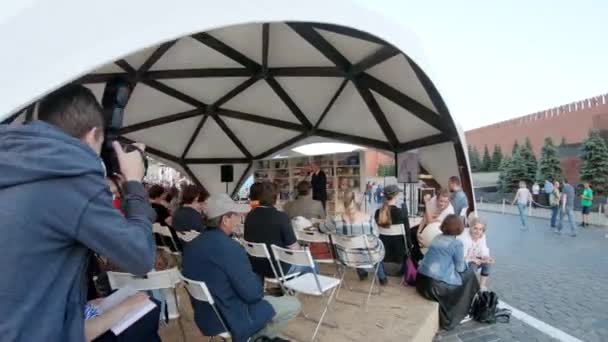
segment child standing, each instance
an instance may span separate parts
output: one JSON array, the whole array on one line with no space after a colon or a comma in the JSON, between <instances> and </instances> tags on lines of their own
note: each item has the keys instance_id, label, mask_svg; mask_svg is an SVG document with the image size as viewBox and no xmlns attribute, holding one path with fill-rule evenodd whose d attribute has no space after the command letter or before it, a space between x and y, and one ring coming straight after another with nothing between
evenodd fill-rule
<instances>
[{"instance_id":1,"label":"child standing","mask_svg":"<svg viewBox=\"0 0 608 342\"><path fill-rule=\"evenodd\" d=\"M487 246L485 234L486 230L486 224L473 213L469 216L469 228L465 229L463 233L457 238L462 241L464 248L464 255L465 261L476 273L479 269L481 270L480 283L481 290L483 291L487 290L487 286L486 286L490 272L491 265L494 264L494 259L490 256L490 252Z\"/></svg>"}]
</instances>

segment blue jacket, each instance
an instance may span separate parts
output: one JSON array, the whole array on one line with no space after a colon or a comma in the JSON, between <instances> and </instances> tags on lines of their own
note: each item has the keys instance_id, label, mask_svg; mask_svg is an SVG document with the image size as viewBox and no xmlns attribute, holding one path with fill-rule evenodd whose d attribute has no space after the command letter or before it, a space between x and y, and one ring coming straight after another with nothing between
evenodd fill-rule
<instances>
[{"instance_id":1,"label":"blue jacket","mask_svg":"<svg viewBox=\"0 0 608 342\"><path fill-rule=\"evenodd\" d=\"M90 250L107 257L126 272L145 274L154 267L154 246L151 230L154 215L146 200L144 189L141 183L131 182L126 185L126 219L111 205L111 194L104 177L104 169L100 159L91 148L43 121L12 127L0 125L0 341L84 341L84 309L86 301L86 269Z\"/></svg>"},{"instance_id":2,"label":"blue jacket","mask_svg":"<svg viewBox=\"0 0 608 342\"><path fill-rule=\"evenodd\" d=\"M434 238L431 243L428 250L423 259L420 263L417 272L425 275L436 280L444 282L451 285L462 285L462 279L460 274L466 270L467 266L464 259L464 250L463 243L455 237L442 234Z\"/></svg>"},{"instance_id":3,"label":"blue jacket","mask_svg":"<svg viewBox=\"0 0 608 342\"><path fill-rule=\"evenodd\" d=\"M184 276L193 280L205 282L216 303L218 309L229 329L234 341L244 341L265 326L273 317L275 313L272 307L268 302L263 300L263 288L260 279L253 271L245 250L240 244L229 237L222 231L216 228L208 228L205 232L185 246L182 259ZM225 331L211 307L206 303L192 300L195 321L200 330L207 336L213 336Z\"/></svg>"}]
</instances>

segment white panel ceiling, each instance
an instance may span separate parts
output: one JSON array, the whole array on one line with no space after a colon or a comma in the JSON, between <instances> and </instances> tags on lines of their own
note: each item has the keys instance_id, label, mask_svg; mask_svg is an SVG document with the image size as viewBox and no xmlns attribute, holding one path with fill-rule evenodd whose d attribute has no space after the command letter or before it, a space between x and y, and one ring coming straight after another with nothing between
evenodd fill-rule
<instances>
[{"instance_id":1,"label":"white panel ceiling","mask_svg":"<svg viewBox=\"0 0 608 342\"><path fill-rule=\"evenodd\" d=\"M343 80L342 78L318 77L276 77L277 80L313 125L314 125L333 96L339 87Z\"/></svg>"},{"instance_id":2,"label":"white panel ceiling","mask_svg":"<svg viewBox=\"0 0 608 342\"><path fill-rule=\"evenodd\" d=\"M125 71L114 63L109 63L97 69L92 72L93 74L108 73L121 73Z\"/></svg>"},{"instance_id":3,"label":"white panel ceiling","mask_svg":"<svg viewBox=\"0 0 608 342\"><path fill-rule=\"evenodd\" d=\"M185 37L178 40L153 66L150 70L184 69L201 68L216 68L241 67L241 65L213 49L210 48L196 40L190 37Z\"/></svg>"},{"instance_id":4,"label":"white panel ceiling","mask_svg":"<svg viewBox=\"0 0 608 342\"><path fill-rule=\"evenodd\" d=\"M198 78L168 79L159 81L200 101L210 104L216 101L243 82L248 78L242 77L228 77L226 78L214 77L212 78Z\"/></svg>"},{"instance_id":5,"label":"white panel ceiling","mask_svg":"<svg viewBox=\"0 0 608 342\"><path fill-rule=\"evenodd\" d=\"M350 37L340 34L319 29L315 29L322 36L345 57L353 64L358 62L382 48L382 45L359 39Z\"/></svg>"},{"instance_id":6,"label":"white panel ceiling","mask_svg":"<svg viewBox=\"0 0 608 342\"><path fill-rule=\"evenodd\" d=\"M101 104L102 98L106 83L97 83L93 84L88 84L84 86L88 88L92 91L96 98L99 103Z\"/></svg>"},{"instance_id":7,"label":"white panel ceiling","mask_svg":"<svg viewBox=\"0 0 608 342\"><path fill-rule=\"evenodd\" d=\"M262 64L262 25L258 24L246 24L242 25L232 26L211 31L208 33L229 46L237 50L246 56L260 64Z\"/></svg>"},{"instance_id":8,"label":"white panel ceiling","mask_svg":"<svg viewBox=\"0 0 608 342\"><path fill-rule=\"evenodd\" d=\"M285 67L308 66L334 66L334 64L293 30L285 24L281 23L278 23L269 25L269 65L272 67Z\"/></svg>"},{"instance_id":9,"label":"white panel ceiling","mask_svg":"<svg viewBox=\"0 0 608 342\"><path fill-rule=\"evenodd\" d=\"M148 59L158 47L158 45L157 45L142 50L136 53L124 58L131 66L137 70Z\"/></svg>"},{"instance_id":10,"label":"white panel ceiling","mask_svg":"<svg viewBox=\"0 0 608 342\"><path fill-rule=\"evenodd\" d=\"M126 137L135 141L143 143L148 146L173 155L173 156L180 157L184 150L190 138L194 131L200 117L195 117L189 119L177 121L168 124L157 126L127 134Z\"/></svg>"},{"instance_id":11,"label":"white panel ceiling","mask_svg":"<svg viewBox=\"0 0 608 342\"><path fill-rule=\"evenodd\" d=\"M404 56L399 54L369 69L367 73L384 82L419 102L435 112L437 112L436 108L434 107L430 98L419 81L415 73Z\"/></svg>"},{"instance_id":12,"label":"white panel ceiling","mask_svg":"<svg viewBox=\"0 0 608 342\"><path fill-rule=\"evenodd\" d=\"M208 191L211 194L226 193L226 184L221 182L221 164L191 164L188 165L190 169ZM248 164L232 164L234 167L234 181L228 184L228 193L230 194L233 190L241 176L247 168Z\"/></svg>"},{"instance_id":13,"label":"white panel ceiling","mask_svg":"<svg viewBox=\"0 0 608 342\"><path fill-rule=\"evenodd\" d=\"M386 117L397 137L400 143L414 140L428 136L440 133L440 131L429 125L405 109L373 91L372 93Z\"/></svg>"},{"instance_id":14,"label":"white panel ceiling","mask_svg":"<svg viewBox=\"0 0 608 342\"><path fill-rule=\"evenodd\" d=\"M145 85L146 84L138 83L135 88L127 105L125 112L125 116L123 125L125 126L169 115L194 109L194 107Z\"/></svg>"},{"instance_id":15,"label":"white panel ceiling","mask_svg":"<svg viewBox=\"0 0 608 342\"><path fill-rule=\"evenodd\" d=\"M383 141L387 141L386 137L381 130L367 106L352 83L349 82L328 113L322 122L320 128L353 135L370 138Z\"/></svg>"},{"instance_id":16,"label":"white panel ceiling","mask_svg":"<svg viewBox=\"0 0 608 342\"><path fill-rule=\"evenodd\" d=\"M258 81L247 89L224 104L222 107L234 110L271 118L297 123L300 123L280 98L276 94L266 81Z\"/></svg>"},{"instance_id":17,"label":"white panel ceiling","mask_svg":"<svg viewBox=\"0 0 608 342\"><path fill-rule=\"evenodd\" d=\"M279 128L231 118L223 118L226 123L233 132L254 156L262 153L300 134L299 132Z\"/></svg>"},{"instance_id":18,"label":"white panel ceiling","mask_svg":"<svg viewBox=\"0 0 608 342\"><path fill-rule=\"evenodd\" d=\"M458 164L455 153L454 144L450 142L426 147L418 149L419 161L421 166L425 168L435 179L442 187L447 187L449 177L454 176L459 176Z\"/></svg>"},{"instance_id":19,"label":"white panel ceiling","mask_svg":"<svg viewBox=\"0 0 608 342\"><path fill-rule=\"evenodd\" d=\"M242 153L238 148L219 126L213 118L208 118L191 148L187 157L190 158L241 158L245 156Z\"/></svg>"}]
</instances>

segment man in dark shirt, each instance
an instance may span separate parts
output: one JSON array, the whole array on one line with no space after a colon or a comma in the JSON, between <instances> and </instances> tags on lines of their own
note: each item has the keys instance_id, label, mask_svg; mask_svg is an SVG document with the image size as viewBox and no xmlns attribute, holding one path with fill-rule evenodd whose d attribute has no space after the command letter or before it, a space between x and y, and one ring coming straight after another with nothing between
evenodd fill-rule
<instances>
[{"instance_id":1,"label":"man in dark shirt","mask_svg":"<svg viewBox=\"0 0 608 342\"><path fill-rule=\"evenodd\" d=\"M177 231L190 231L192 230L202 232L205 228L203 222L202 212L204 211L209 194L206 190L195 185L189 185L183 188L182 195L181 206L175 212L172 219L172 226Z\"/></svg>"},{"instance_id":2,"label":"man in dark shirt","mask_svg":"<svg viewBox=\"0 0 608 342\"><path fill-rule=\"evenodd\" d=\"M324 209L326 209L327 193L326 186L327 188L327 181L326 174L322 171L317 163L311 163L312 170L310 175L311 177L312 194L313 192L312 198L315 200L321 201Z\"/></svg>"},{"instance_id":3,"label":"man in dark shirt","mask_svg":"<svg viewBox=\"0 0 608 342\"><path fill-rule=\"evenodd\" d=\"M161 197L165 191L163 187L159 185L153 185L148 192L149 196L150 204L155 211L157 216L156 217L156 222L154 223L159 223L164 226L167 226L167 220L170 216L170 212L162 203Z\"/></svg>"},{"instance_id":4,"label":"man in dark shirt","mask_svg":"<svg viewBox=\"0 0 608 342\"><path fill-rule=\"evenodd\" d=\"M265 243L272 256L271 245L276 245L283 248L300 249L289 218L286 213L278 211L274 206L277 196L275 188L271 182L262 182L261 191L258 198L260 206L250 211L245 220L244 227L244 239L249 242L261 243ZM250 257L251 262L254 272L258 274L261 278L274 278L275 276L267 260L263 258ZM281 267L286 274L296 272L304 273L314 271L309 267L290 266L282 263ZM277 265L273 256L273 262Z\"/></svg>"}]
</instances>

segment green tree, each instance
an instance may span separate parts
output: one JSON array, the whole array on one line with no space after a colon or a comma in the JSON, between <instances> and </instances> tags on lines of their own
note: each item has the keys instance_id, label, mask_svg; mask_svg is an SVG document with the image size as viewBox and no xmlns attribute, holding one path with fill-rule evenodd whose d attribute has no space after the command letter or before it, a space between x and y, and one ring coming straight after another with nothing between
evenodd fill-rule
<instances>
[{"instance_id":1,"label":"green tree","mask_svg":"<svg viewBox=\"0 0 608 342\"><path fill-rule=\"evenodd\" d=\"M544 142L544 146L542 147L541 154L538 167L538 178L539 182L544 182L544 180L557 181L555 180L561 181L562 177L562 173L560 161L557 148L553 143L552 137L547 137Z\"/></svg>"},{"instance_id":2,"label":"green tree","mask_svg":"<svg viewBox=\"0 0 608 342\"><path fill-rule=\"evenodd\" d=\"M496 145L495 144L494 149L492 156L492 162L491 171L498 171L503 157L502 151L500 145Z\"/></svg>"},{"instance_id":3,"label":"green tree","mask_svg":"<svg viewBox=\"0 0 608 342\"><path fill-rule=\"evenodd\" d=\"M608 147L604 139L599 134L597 131L591 131L588 137L584 142L581 149L581 155L580 155L582 163L580 180L590 183L596 194L606 194L608 189Z\"/></svg>"},{"instance_id":4,"label":"green tree","mask_svg":"<svg viewBox=\"0 0 608 342\"><path fill-rule=\"evenodd\" d=\"M502 160L499 169L499 181L498 179L499 190L505 193L510 192L512 187L512 183L511 174L512 161L510 156L505 156Z\"/></svg>"},{"instance_id":5,"label":"green tree","mask_svg":"<svg viewBox=\"0 0 608 342\"><path fill-rule=\"evenodd\" d=\"M517 153L519 149L519 145L517 140L516 139L512 148L511 154L511 158L513 158Z\"/></svg>"},{"instance_id":6,"label":"green tree","mask_svg":"<svg viewBox=\"0 0 608 342\"><path fill-rule=\"evenodd\" d=\"M526 138L526 142L524 146L519 148L518 155L521 164L519 166L522 170L522 174L520 180L526 181L527 184L530 185L536 180L537 170L538 167L536 158L533 152L533 149L531 144L529 138Z\"/></svg>"},{"instance_id":7,"label":"green tree","mask_svg":"<svg viewBox=\"0 0 608 342\"><path fill-rule=\"evenodd\" d=\"M482 161L481 166L481 171L486 172L491 171L492 162L487 145L485 145L484 148L484 152Z\"/></svg>"},{"instance_id":8,"label":"green tree","mask_svg":"<svg viewBox=\"0 0 608 342\"><path fill-rule=\"evenodd\" d=\"M480 166L481 162L480 159L479 152L475 146L470 145L468 146L469 160L472 173L473 172L479 172L480 170Z\"/></svg>"},{"instance_id":9,"label":"green tree","mask_svg":"<svg viewBox=\"0 0 608 342\"><path fill-rule=\"evenodd\" d=\"M396 174L395 164L379 164L378 167L377 176L380 177L386 177L395 176Z\"/></svg>"}]
</instances>

